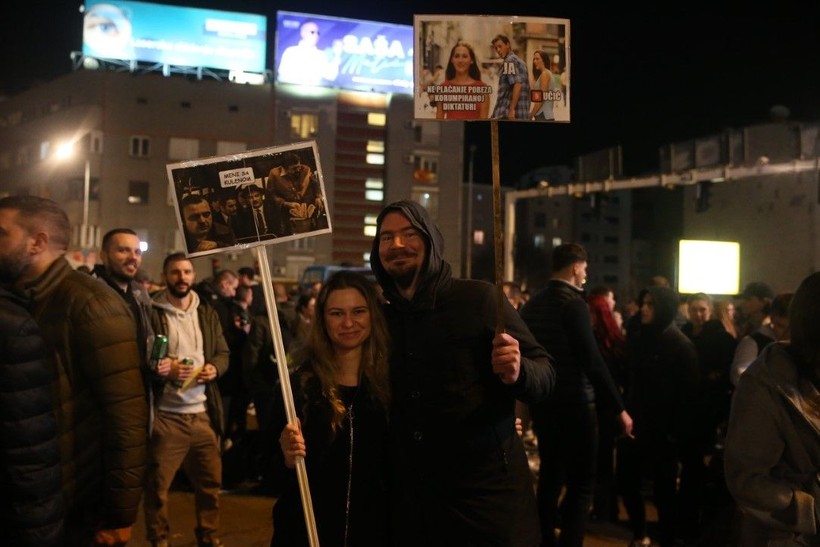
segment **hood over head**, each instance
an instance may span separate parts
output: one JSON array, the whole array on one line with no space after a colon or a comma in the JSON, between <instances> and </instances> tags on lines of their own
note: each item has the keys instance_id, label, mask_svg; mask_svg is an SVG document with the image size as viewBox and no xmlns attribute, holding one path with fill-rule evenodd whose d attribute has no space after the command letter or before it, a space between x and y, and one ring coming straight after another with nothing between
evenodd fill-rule
<instances>
[{"instance_id":1,"label":"hood over head","mask_svg":"<svg viewBox=\"0 0 820 547\"><path fill-rule=\"evenodd\" d=\"M382 265L379 255L379 246L382 224L385 216L392 212L399 212L409 219L411 225L421 233L425 240L427 251L419 284L419 288L423 287L445 270L449 273L449 267L443 259L444 245L444 239L439 229L431 219L427 210L417 202L410 200L400 200L387 205L380 213L377 218L377 232L373 241L370 258L371 268L377 280L389 297L394 295L395 288L392 280Z\"/></svg>"},{"instance_id":2,"label":"hood over head","mask_svg":"<svg viewBox=\"0 0 820 547\"><path fill-rule=\"evenodd\" d=\"M660 329L664 329L670 325L674 320L679 310L680 301L678 293L674 290L668 287L656 286L650 286L641 291L638 302L642 302L644 295L648 293L653 297L654 303L654 318L650 326Z\"/></svg>"}]
</instances>

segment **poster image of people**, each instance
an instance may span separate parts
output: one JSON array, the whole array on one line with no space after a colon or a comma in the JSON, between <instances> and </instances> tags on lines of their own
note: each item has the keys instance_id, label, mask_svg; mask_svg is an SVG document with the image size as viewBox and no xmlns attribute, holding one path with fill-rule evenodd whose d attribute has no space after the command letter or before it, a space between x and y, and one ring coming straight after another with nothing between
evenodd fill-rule
<instances>
[{"instance_id":1,"label":"poster image of people","mask_svg":"<svg viewBox=\"0 0 820 547\"><path fill-rule=\"evenodd\" d=\"M172 188L179 226L184 235L187 255L192 257L292 240L332 232L316 141L309 141L285 146L265 148L228 156L192 160L166 165L167 175Z\"/></svg>"},{"instance_id":2,"label":"poster image of people","mask_svg":"<svg viewBox=\"0 0 820 547\"><path fill-rule=\"evenodd\" d=\"M570 122L570 19L519 16L459 15L435 15L414 15L415 70L414 91L414 118L419 119L462 120L473 121L487 119L540 122Z\"/></svg>"}]
</instances>

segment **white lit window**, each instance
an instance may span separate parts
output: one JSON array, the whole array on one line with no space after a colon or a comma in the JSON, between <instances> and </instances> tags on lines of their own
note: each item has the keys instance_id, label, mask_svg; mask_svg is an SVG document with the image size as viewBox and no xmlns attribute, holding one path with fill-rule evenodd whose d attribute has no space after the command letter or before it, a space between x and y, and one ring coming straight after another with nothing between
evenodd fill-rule
<instances>
[{"instance_id":1,"label":"white lit window","mask_svg":"<svg viewBox=\"0 0 820 547\"><path fill-rule=\"evenodd\" d=\"M366 149L368 153L376 153L383 154L385 150L384 141L368 140Z\"/></svg>"},{"instance_id":2,"label":"white lit window","mask_svg":"<svg viewBox=\"0 0 820 547\"><path fill-rule=\"evenodd\" d=\"M217 141L216 150L216 155L219 156L229 155L241 153L247 151L247 144L243 142L223 141Z\"/></svg>"},{"instance_id":3,"label":"white lit window","mask_svg":"<svg viewBox=\"0 0 820 547\"><path fill-rule=\"evenodd\" d=\"M366 163L373 165L384 165L384 154L367 153L366 158Z\"/></svg>"},{"instance_id":4,"label":"white lit window","mask_svg":"<svg viewBox=\"0 0 820 547\"><path fill-rule=\"evenodd\" d=\"M562 238L558 237L554 237L552 240L552 244L553 248L560 246L562 243Z\"/></svg>"},{"instance_id":5,"label":"white lit window","mask_svg":"<svg viewBox=\"0 0 820 547\"><path fill-rule=\"evenodd\" d=\"M384 198L383 185L384 187L383 179L379 178L367 178L365 182L365 196L366 200L371 201L382 202Z\"/></svg>"},{"instance_id":6,"label":"white lit window","mask_svg":"<svg viewBox=\"0 0 820 547\"><path fill-rule=\"evenodd\" d=\"M368 115L367 121L369 125L378 126L382 127L386 125L386 114L382 113L370 112Z\"/></svg>"},{"instance_id":7,"label":"white lit window","mask_svg":"<svg viewBox=\"0 0 820 547\"><path fill-rule=\"evenodd\" d=\"M370 237L375 237L377 233L377 215L369 214L364 216L364 235Z\"/></svg>"},{"instance_id":8,"label":"white lit window","mask_svg":"<svg viewBox=\"0 0 820 547\"><path fill-rule=\"evenodd\" d=\"M171 137L169 143L169 159L174 160L184 160L195 159L199 157L199 141L196 139L190 139Z\"/></svg>"},{"instance_id":9,"label":"white lit window","mask_svg":"<svg viewBox=\"0 0 820 547\"><path fill-rule=\"evenodd\" d=\"M533 238L533 246L538 249L542 249L545 247L546 241L544 234L536 234Z\"/></svg>"},{"instance_id":10,"label":"white lit window","mask_svg":"<svg viewBox=\"0 0 820 547\"><path fill-rule=\"evenodd\" d=\"M482 230L475 230L473 233L473 241L474 245L484 245L485 241L485 232Z\"/></svg>"}]
</instances>

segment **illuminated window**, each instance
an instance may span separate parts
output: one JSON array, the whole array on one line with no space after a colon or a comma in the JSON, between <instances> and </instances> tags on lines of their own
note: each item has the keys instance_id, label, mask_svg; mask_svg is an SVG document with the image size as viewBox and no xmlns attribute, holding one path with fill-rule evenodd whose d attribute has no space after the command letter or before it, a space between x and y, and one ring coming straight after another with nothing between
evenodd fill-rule
<instances>
[{"instance_id":1,"label":"illuminated window","mask_svg":"<svg viewBox=\"0 0 820 547\"><path fill-rule=\"evenodd\" d=\"M319 118L318 113L307 111L295 111L291 113L290 122L290 132L292 138L310 138L315 137L318 133Z\"/></svg>"},{"instance_id":2,"label":"illuminated window","mask_svg":"<svg viewBox=\"0 0 820 547\"><path fill-rule=\"evenodd\" d=\"M544 235L545 234L536 234L533 238L533 246L537 249L544 249L546 243L546 239Z\"/></svg>"},{"instance_id":3,"label":"illuminated window","mask_svg":"<svg viewBox=\"0 0 820 547\"><path fill-rule=\"evenodd\" d=\"M482 230L475 230L473 233L473 244L479 246L484 245L486 237L485 236L485 232Z\"/></svg>"},{"instance_id":4,"label":"illuminated window","mask_svg":"<svg viewBox=\"0 0 820 547\"><path fill-rule=\"evenodd\" d=\"M383 179L379 178L367 178L365 182L365 196L366 200L371 201L382 202L384 199L383 185L384 187Z\"/></svg>"},{"instance_id":5,"label":"illuminated window","mask_svg":"<svg viewBox=\"0 0 820 547\"><path fill-rule=\"evenodd\" d=\"M377 232L377 215L369 214L364 216L364 235L370 237L375 237Z\"/></svg>"},{"instance_id":6,"label":"illuminated window","mask_svg":"<svg viewBox=\"0 0 820 547\"><path fill-rule=\"evenodd\" d=\"M229 155L241 153L247 151L247 144L243 142L225 141L217 141L217 146L216 155L219 156Z\"/></svg>"},{"instance_id":7,"label":"illuminated window","mask_svg":"<svg viewBox=\"0 0 820 547\"><path fill-rule=\"evenodd\" d=\"M560 246L562 243L562 238L558 237L554 237L552 240L552 244L553 248Z\"/></svg>"},{"instance_id":8,"label":"illuminated window","mask_svg":"<svg viewBox=\"0 0 820 547\"><path fill-rule=\"evenodd\" d=\"M413 177L416 182L432 184L437 183L438 175L438 159L434 157L428 156L421 154L415 154L413 160L414 168Z\"/></svg>"},{"instance_id":9,"label":"illuminated window","mask_svg":"<svg viewBox=\"0 0 820 547\"><path fill-rule=\"evenodd\" d=\"M369 125L378 126L382 127L386 125L386 114L382 113L370 112L368 115L367 121Z\"/></svg>"},{"instance_id":10,"label":"illuminated window","mask_svg":"<svg viewBox=\"0 0 820 547\"><path fill-rule=\"evenodd\" d=\"M199 157L199 141L196 139L191 139L171 137L169 143L169 159L176 160L184 160L195 159Z\"/></svg>"},{"instance_id":11,"label":"illuminated window","mask_svg":"<svg viewBox=\"0 0 820 547\"><path fill-rule=\"evenodd\" d=\"M372 165L383 165L385 160L384 158L384 154L367 153L366 158L366 163Z\"/></svg>"},{"instance_id":12,"label":"illuminated window","mask_svg":"<svg viewBox=\"0 0 820 547\"><path fill-rule=\"evenodd\" d=\"M383 154L385 150L384 141L368 140L366 149L368 153L374 153Z\"/></svg>"}]
</instances>

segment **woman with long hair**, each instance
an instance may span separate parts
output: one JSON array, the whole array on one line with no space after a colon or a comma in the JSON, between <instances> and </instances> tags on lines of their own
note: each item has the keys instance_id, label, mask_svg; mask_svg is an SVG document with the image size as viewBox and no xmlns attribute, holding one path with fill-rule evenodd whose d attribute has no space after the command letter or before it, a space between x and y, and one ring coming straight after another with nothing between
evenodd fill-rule
<instances>
[{"instance_id":1,"label":"woman with long hair","mask_svg":"<svg viewBox=\"0 0 820 547\"><path fill-rule=\"evenodd\" d=\"M436 100L437 109L436 116L439 119L486 119L489 114L489 104L490 100L489 87L481 80L481 73L476 55L471 45L463 41L459 41L452 47L445 73L445 80L441 85L445 91L448 87L457 88L458 92L444 93L443 100ZM470 97L469 101L450 102L446 99L448 94L453 96Z\"/></svg>"},{"instance_id":2,"label":"woman with long hair","mask_svg":"<svg viewBox=\"0 0 820 547\"><path fill-rule=\"evenodd\" d=\"M616 440L621 430L615 416L615 409L605 406L602 400L596 402L599 426L596 485L593 502L592 519L618 522L618 504L615 490L614 455ZM627 358L625 338L612 312L612 305L604 295L594 295L587 298L587 302L592 321L593 332L599 349L613 379L622 393Z\"/></svg>"},{"instance_id":3,"label":"woman with long hair","mask_svg":"<svg viewBox=\"0 0 820 547\"><path fill-rule=\"evenodd\" d=\"M310 476L309 485L319 540L322 546L380 546L388 544L388 503L386 483L388 416L390 397L387 360L389 338L377 294L371 281L356 272L340 271L329 278L317 297L315 318L305 344L295 350L292 361L294 369L291 382L299 423L286 423L283 401L278 405L279 415L274 421L274 431L281 431L280 448L273 466L277 474L278 500L273 509L274 531L271 546L296 546L309 545L295 470L296 457L303 457Z\"/></svg>"},{"instance_id":4,"label":"woman with long hair","mask_svg":"<svg viewBox=\"0 0 820 547\"><path fill-rule=\"evenodd\" d=\"M805 277L792 297L789 311L790 341L777 341L769 344L741 376L733 396L725 449L725 465L726 483L739 508L739 544L748 547L771 545L819 545L820 497L820 432L818 412L820 405L820 271Z\"/></svg>"},{"instance_id":5,"label":"woman with long hair","mask_svg":"<svg viewBox=\"0 0 820 547\"><path fill-rule=\"evenodd\" d=\"M551 70L551 61L548 53L540 49L533 52L533 61L532 66L533 82L531 88L531 106L530 115L531 119L541 121L549 121L554 120L554 105L556 100L560 99L560 81L556 81Z\"/></svg>"}]
</instances>

